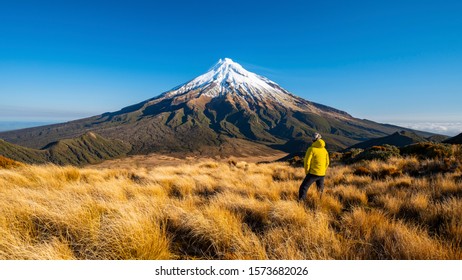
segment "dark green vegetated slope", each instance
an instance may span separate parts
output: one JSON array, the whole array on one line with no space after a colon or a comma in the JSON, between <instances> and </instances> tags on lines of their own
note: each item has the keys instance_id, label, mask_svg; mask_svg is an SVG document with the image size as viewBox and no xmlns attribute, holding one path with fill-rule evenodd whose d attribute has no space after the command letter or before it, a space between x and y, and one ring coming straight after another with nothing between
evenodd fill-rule
<instances>
[{"instance_id":1,"label":"dark green vegetated slope","mask_svg":"<svg viewBox=\"0 0 462 280\"><path fill-rule=\"evenodd\" d=\"M1 139L0 140L0 155L18 161L26 163L46 163L48 158L47 151L39 150L23 147L18 145L12 144Z\"/></svg>"},{"instance_id":2,"label":"dark green vegetated slope","mask_svg":"<svg viewBox=\"0 0 462 280\"><path fill-rule=\"evenodd\" d=\"M398 147L402 147L413 144L417 143L426 142L431 142L427 139L412 132L404 131L400 131L384 137L376 138L366 141L357 144L350 147L350 148L355 148L366 149L375 146L392 145Z\"/></svg>"},{"instance_id":3,"label":"dark green vegetated slope","mask_svg":"<svg viewBox=\"0 0 462 280\"><path fill-rule=\"evenodd\" d=\"M73 139L66 139L51 143L41 150L28 148L12 144L0 139L0 155L4 156L8 158L22 162L38 164L51 163L62 165L72 164L73 165L81 165L95 163L108 159L124 156L131 150L131 145L118 140L109 140L91 132L89 132L81 136Z\"/></svg>"},{"instance_id":4,"label":"dark green vegetated slope","mask_svg":"<svg viewBox=\"0 0 462 280\"><path fill-rule=\"evenodd\" d=\"M458 135L449 139L445 140L444 143L455 144L462 144L462 133Z\"/></svg>"}]
</instances>

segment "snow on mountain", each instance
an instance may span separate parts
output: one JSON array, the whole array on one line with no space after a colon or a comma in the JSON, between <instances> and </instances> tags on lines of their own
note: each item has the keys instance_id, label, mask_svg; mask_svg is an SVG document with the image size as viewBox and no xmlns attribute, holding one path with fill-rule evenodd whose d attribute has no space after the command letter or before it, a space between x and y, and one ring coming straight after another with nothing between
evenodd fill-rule
<instances>
[{"instance_id":1,"label":"snow on mountain","mask_svg":"<svg viewBox=\"0 0 462 280\"><path fill-rule=\"evenodd\" d=\"M165 97L169 98L181 95L193 91L198 91L197 97L202 95L213 98L224 95L228 93L234 93L243 97L261 101L268 98L281 103L293 103L295 97L274 82L266 78L246 70L239 64L228 58L224 58L219 60L217 64L212 67L209 71L184 84L179 86L164 94Z\"/></svg>"}]
</instances>

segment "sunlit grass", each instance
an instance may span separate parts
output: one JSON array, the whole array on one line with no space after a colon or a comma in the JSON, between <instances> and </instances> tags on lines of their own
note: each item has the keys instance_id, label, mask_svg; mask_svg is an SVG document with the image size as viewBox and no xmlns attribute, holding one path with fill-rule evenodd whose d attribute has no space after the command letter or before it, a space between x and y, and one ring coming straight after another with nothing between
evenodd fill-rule
<instances>
[{"instance_id":1,"label":"sunlit grass","mask_svg":"<svg viewBox=\"0 0 462 280\"><path fill-rule=\"evenodd\" d=\"M0 259L462 259L462 196L461 171L441 172L424 176L417 176L419 168L439 167L438 163L410 158L392 158L388 162L370 161L347 166L340 165L329 168L324 195L320 197L314 185L310 188L305 203L297 203L298 188L304 176L303 169L292 167L285 163L205 162L189 165L123 169L100 169L16 164L7 160L0 173Z\"/></svg>"}]
</instances>

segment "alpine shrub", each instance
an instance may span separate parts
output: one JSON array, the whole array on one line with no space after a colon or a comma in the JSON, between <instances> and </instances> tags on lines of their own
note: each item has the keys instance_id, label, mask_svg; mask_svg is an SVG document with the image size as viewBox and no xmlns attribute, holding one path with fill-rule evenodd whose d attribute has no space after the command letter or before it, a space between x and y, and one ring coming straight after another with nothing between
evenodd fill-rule
<instances>
[{"instance_id":1,"label":"alpine shrub","mask_svg":"<svg viewBox=\"0 0 462 280\"><path fill-rule=\"evenodd\" d=\"M400 151L403 156L416 156L421 159L438 159L447 158L453 156L453 150L450 144L431 143L427 142L418 143L409 145L401 148Z\"/></svg>"},{"instance_id":2,"label":"alpine shrub","mask_svg":"<svg viewBox=\"0 0 462 280\"><path fill-rule=\"evenodd\" d=\"M355 157L351 159L350 158L350 162L357 162L363 160L376 160L385 161L392 157L398 157L400 156L400 152L398 148L394 146L385 144L386 145L380 146L374 146L365 150L360 153Z\"/></svg>"},{"instance_id":3,"label":"alpine shrub","mask_svg":"<svg viewBox=\"0 0 462 280\"><path fill-rule=\"evenodd\" d=\"M362 149L352 149L347 152L343 153L342 158L341 156L341 161L345 163L351 163L355 162L355 158L361 153L365 150Z\"/></svg>"}]
</instances>

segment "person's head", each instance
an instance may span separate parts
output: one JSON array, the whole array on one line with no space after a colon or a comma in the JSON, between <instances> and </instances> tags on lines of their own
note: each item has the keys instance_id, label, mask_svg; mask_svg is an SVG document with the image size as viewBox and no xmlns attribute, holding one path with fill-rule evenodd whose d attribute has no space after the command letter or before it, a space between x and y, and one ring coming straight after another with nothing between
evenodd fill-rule
<instances>
[{"instance_id":1,"label":"person's head","mask_svg":"<svg viewBox=\"0 0 462 280\"><path fill-rule=\"evenodd\" d=\"M317 132L315 133L314 134L312 138L313 143L314 142L317 141L317 140L322 138L322 136L318 133Z\"/></svg>"}]
</instances>

